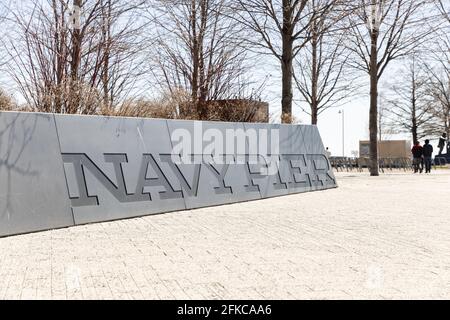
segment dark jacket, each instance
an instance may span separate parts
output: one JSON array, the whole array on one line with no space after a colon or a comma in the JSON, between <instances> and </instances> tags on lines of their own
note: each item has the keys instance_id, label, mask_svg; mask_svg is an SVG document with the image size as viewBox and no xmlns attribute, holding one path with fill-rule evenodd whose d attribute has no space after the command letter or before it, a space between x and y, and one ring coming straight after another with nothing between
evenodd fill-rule
<instances>
[{"instance_id":1,"label":"dark jacket","mask_svg":"<svg viewBox=\"0 0 450 320\"><path fill-rule=\"evenodd\" d=\"M414 145L411 151L413 155L414 158L421 158L423 154L423 147L419 145L415 145L415 147Z\"/></svg>"},{"instance_id":2,"label":"dark jacket","mask_svg":"<svg viewBox=\"0 0 450 320\"><path fill-rule=\"evenodd\" d=\"M425 144L423 147L423 156L426 157L432 157L433 152L433 148L431 144Z\"/></svg>"}]
</instances>

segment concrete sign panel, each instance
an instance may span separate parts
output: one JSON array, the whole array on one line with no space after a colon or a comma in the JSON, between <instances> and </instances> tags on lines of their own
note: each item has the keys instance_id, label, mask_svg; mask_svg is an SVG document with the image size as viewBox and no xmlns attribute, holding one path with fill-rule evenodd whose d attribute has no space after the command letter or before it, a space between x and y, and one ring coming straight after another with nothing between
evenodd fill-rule
<instances>
[{"instance_id":1,"label":"concrete sign panel","mask_svg":"<svg viewBox=\"0 0 450 320\"><path fill-rule=\"evenodd\" d=\"M74 224L70 206L59 144L53 115L45 114L19 113L0 112L0 236L69 226Z\"/></svg>"},{"instance_id":2,"label":"concrete sign panel","mask_svg":"<svg viewBox=\"0 0 450 320\"><path fill-rule=\"evenodd\" d=\"M0 236L22 233L81 224L141 216L151 214L245 201L336 187L336 182L316 126L253 124L109 117L0 112Z\"/></svg>"},{"instance_id":3,"label":"concrete sign panel","mask_svg":"<svg viewBox=\"0 0 450 320\"><path fill-rule=\"evenodd\" d=\"M179 180L163 156L171 154L172 149L165 120L146 120L130 118L104 117L76 117L68 115L55 115L56 122L61 148L61 156L66 174L69 195L76 225L77 224L133 217L149 214L186 209Z\"/></svg>"}]
</instances>

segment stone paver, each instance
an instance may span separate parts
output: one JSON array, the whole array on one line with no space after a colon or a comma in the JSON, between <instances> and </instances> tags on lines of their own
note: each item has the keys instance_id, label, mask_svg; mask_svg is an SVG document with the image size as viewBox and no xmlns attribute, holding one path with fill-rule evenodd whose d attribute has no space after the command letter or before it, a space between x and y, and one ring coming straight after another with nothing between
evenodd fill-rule
<instances>
[{"instance_id":1,"label":"stone paver","mask_svg":"<svg viewBox=\"0 0 450 320\"><path fill-rule=\"evenodd\" d=\"M337 174L339 189L295 195L258 201L69 228L0 239L0 299L253 299L269 299L402 298L450 298L450 170L443 170L428 176L403 173L371 178L366 174L344 173Z\"/></svg>"}]
</instances>

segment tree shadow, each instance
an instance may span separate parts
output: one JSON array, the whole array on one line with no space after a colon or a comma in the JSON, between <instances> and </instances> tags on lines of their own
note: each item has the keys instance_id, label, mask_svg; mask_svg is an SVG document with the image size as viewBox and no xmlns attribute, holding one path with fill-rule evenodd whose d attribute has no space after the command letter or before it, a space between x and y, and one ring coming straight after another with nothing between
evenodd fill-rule
<instances>
[{"instance_id":1,"label":"tree shadow","mask_svg":"<svg viewBox=\"0 0 450 320\"><path fill-rule=\"evenodd\" d=\"M16 174L29 177L34 177L39 175L38 170L32 170L31 165L32 158L25 167L21 162L23 159L24 153L27 147L31 142L36 129L39 116L34 114L16 113L0 113L0 187L3 192L0 195L0 219L3 220L6 216L9 221L13 210L12 196L14 196L12 192L13 175ZM3 188L5 183L6 189Z\"/></svg>"}]
</instances>

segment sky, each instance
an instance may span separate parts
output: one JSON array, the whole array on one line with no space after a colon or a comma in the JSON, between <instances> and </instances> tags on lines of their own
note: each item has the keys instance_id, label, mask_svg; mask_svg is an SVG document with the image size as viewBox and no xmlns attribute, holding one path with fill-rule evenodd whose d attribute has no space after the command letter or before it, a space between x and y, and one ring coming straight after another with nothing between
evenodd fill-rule
<instances>
[{"instance_id":1,"label":"sky","mask_svg":"<svg viewBox=\"0 0 450 320\"><path fill-rule=\"evenodd\" d=\"M334 108L326 110L319 119L318 128L323 140L324 146L329 148L329 150L333 156L342 156L343 132L344 134L344 156L352 156L352 151L359 151L359 140L368 140L369 136L368 131L369 99L355 99L355 100L347 104L340 108ZM342 130L342 117L344 120L344 130ZM344 118L342 113L339 114L339 110L343 110Z\"/></svg>"}]
</instances>

